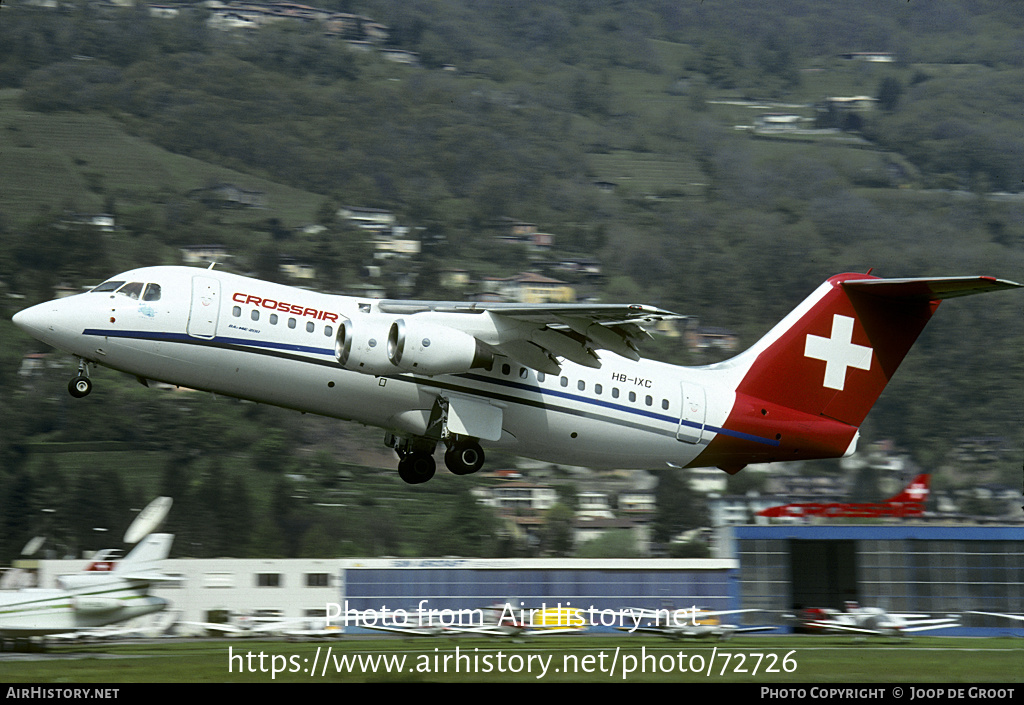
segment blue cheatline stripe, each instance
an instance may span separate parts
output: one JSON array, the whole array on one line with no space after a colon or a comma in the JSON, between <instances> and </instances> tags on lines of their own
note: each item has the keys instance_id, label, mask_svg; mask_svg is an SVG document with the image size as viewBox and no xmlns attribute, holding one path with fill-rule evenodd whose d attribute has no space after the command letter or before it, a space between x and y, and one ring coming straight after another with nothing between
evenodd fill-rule
<instances>
[{"instance_id":1,"label":"blue cheatline stripe","mask_svg":"<svg viewBox=\"0 0 1024 705\"><path fill-rule=\"evenodd\" d=\"M334 349L292 344L263 341L255 341L250 339L220 336L212 338L197 338L186 334L162 332L124 331L97 329L85 329L82 334L87 335L122 338L203 344L231 346L259 349L281 350L334 356Z\"/></svg>"},{"instance_id":2,"label":"blue cheatline stripe","mask_svg":"<svg viewBox=\"0 0 1024 705\"><path fill-rule=\"evenodd\" d=\"M590 405L603 407L664 422L683 425L696 429L703 428L699 424L676 417L605 401L558 390L551 390L532 385L516 382L512 380L493 379L480 375L470 373L456 376L478 381L535 393L545 396L555 396ZM729 429L704 425L703 430L776 447L781 445L779 441Z\"/></svg>"},{"instance_id":3,"label":"blue cheatline stripe","mask_svg":"<svg viewBox=\"0 0 1024 705\"><path fill-rule=\"evenodd\" d=\"M101 336L131 339L164 341L224 348L263 354L270 351L294 352L326 356L331 358L330 364L334 364L334 349L255 340L243 338L218 336L211 339L198 338L182 333L85 329L83 335ZM470 373L450 376L538 394L542 396L560 398L591 406L600 407L671 424L681 424L696 429L702 428L699 424L652 411L648 411L555 389L545 389L537 386ZM477 388L443 384L433 378L415 377L411 375L401 375L388 378L429 386L445 388L479 395L483 391ZM779 441L729 429L704 425L706 431L775 447L780 445ZM528 401L517 397L503 395L502 400L531 406ZM290 356L285 356L296 361L320 364L328 364L322 361ZM572 414L575 410L561 407L551 407L556 411Z\"/></svg>"}]
</instances>

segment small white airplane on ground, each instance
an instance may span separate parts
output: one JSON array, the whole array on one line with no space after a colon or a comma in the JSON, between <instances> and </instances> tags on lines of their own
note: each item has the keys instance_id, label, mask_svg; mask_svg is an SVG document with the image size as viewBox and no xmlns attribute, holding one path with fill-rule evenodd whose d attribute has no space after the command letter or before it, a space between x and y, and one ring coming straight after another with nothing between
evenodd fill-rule
<instances>
[{"instance_id":1,"label":"small white airplane on ground","mask_svg":"<svg viewBox=\"0 0 1024 705\"><path fill-rule=\"evenodd\" d=\"M384 428L385 442L399 454L399 475L408 483L426 482L435 472L434 449L444 443L446 467L459 476L478 471L484 463L483 443L545 461L602 468L718 467L733 474L749 463L840 457L855 450L859 426L942 299L1021 286L989 277L882 279L866 274L839 274L827 280L749 350L729 360L704 367L687 368L641 359L636 345L646 334L642 326L681 316L643 305L454 303L387 300L321 294L217 271L176 266L135 269L118 275L86 293L40 304L15 314L13 322L36 339L79 357L79 374L68 384L72 396L83 397L91 391L90 367L98 364L136 376L143 384L155 380Z\"/></svg>"},{"instance_id":2,"label":"small white airplane on ground","mask_svg":"<svg viewBox=\"0 0 1024 705\"><path fill-rule=\"evenodd\" d=\"M94 629L163 610L168 606L168 600L149 595L149 589L153 582L166 579L159 571L162 560L167 557L173 538L172 534L150 534L110 571L91 571L59 578L60 589L31 588L0 594L0 638L28 642L30 638Z\"/></svg>"},{"instance_id":3,"label":"small white airplane on ground","mask_svg":"<svg viewBox=\"0 0 1024 705\"><path fill-rule=\"evenodd\" d=\"M862 607L855 601L846 602L845 611L832 613L830 617L809 621L806 626L821 629L827 632L841 632L865 635L904 637L914 633L960 626L960 617L952 615L939 618L926 614L895 614L876 607Z\"/></svg>"},{"instance_id":4,"label":"small white airplane on ground","mask_svg":"<svg viewBox=\"0 0 1024 705\"><path fill-rule=\"evenodd\" d=\"M233 615L225 622L197 622L187 621L178 623L183 627L192 628L188 630L194 633L230 637L262 637L285 636L292 632L297 633L306 630L311 620L307 618L258 617L244 614Z\"/></svg>"},{"instance_id":5,"label":"small white airplane on ground","mask_svg":"<svg viewBox=\"0 0 1024 705\"><path fill-rule=\"evenodd\" d=\"M357 624L361 628L393 634L415 637L426 637L449 636L454 635L449 627L438 624L430 624L402 626L381 624Z\"/></svg>"},{"instance_id":6,"label":"small white airplane on ground","mask_svg":"<svg viewBox=\"0 0 1024 705\"><path fill-rule=\"evenodd\" d=\"M344 631L340 626L331 624L324 618L307 618L281 630L279 634L289 641L297 641L341 638L345 636Z\"/></svg>"},{"instance_id":7,"label":"small white airplane on ground","mask_svg":"<svg viewBox=\"0 0 1024 705\"><path fill-rule=\"evenodd\" d=\"M403 636L420 637L452 636L454 633L450 630L451 624L443 622L439 614L419 614L414 610L399 613L379 613L372 610L358 611L354 614L333 615L325 621L328 628L339 630L343 627L349 626Z\"/></svg>"},{"instance_id":8,"label":"small white airplane on ground","mask_svg":"<svg viewBox=\"0 0 1024 705\"><path fill-rule=\"evenodd\" d=\"M661 635L672 639L695 638L713 638L724 641L738 634L761 632L776 630L775 626L760 626L742 627L721 622L720 617L736 614L760 611L755 609L748 609L717 611L694 609L677 610L665 609L655 610L647 608L627 608L626 612L633 618L644 621L643 626L618 626L618 630L631 633L645 633Z\"/></svg>"},{"instance_id":9,"label":"small white airplane on ground","mask_svg":"<svg viewBox=\"0 0 1024 705\"><path fill-rule=\"evenodd\" d=\"M482 609L483 623L478 626L453 626L449 628L452 632L469 635L512 638L577 634L585 632L588 626L584 610L570 607L535 608L513 607L510 601L489 606Z\"/></svg>"}]
</instances>

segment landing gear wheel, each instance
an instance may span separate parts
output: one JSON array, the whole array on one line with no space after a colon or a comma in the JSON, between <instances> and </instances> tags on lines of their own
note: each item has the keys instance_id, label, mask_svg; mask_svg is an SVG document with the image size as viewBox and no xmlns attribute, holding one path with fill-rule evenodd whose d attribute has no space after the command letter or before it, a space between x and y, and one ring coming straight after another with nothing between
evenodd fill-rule
<instances>
[{"instance_id":1,"label":"landing gear wheel","mask_svg":"<svg viewBox=\"0 0 1024 705\"><path fill-rule=\"evenodd\" d=\"M398 468L399 474L403 481L409 484L420 484L426 482L432 478L435 472L436 464L432 456L425 453L412 452L407 454L400 460Z\"/></svg>"},{"instance_id":2,"label":"landing gear wheel","mask_svg":"<svg viewBox=\"0 0 1024 705\"><path fill-rule=\"evenodd\" d=\"M91 380L87 377L79 375L69 382L68 388L70 395L76 398L81 398L86 396L92 391L92 385Z\"/></svg>"},{"instance_id":3,"label":"landing gear wheel","mask_svg":"<svg viewBox=\"0 0 1024 705\"><path fill-rule=\"evenodd\" d=\"M481 469L485 459L483 450L477 442L455 443L445 454L444 458L446 467L455 475L466 475L474 473Z\"/></svg>"}]
</instances>

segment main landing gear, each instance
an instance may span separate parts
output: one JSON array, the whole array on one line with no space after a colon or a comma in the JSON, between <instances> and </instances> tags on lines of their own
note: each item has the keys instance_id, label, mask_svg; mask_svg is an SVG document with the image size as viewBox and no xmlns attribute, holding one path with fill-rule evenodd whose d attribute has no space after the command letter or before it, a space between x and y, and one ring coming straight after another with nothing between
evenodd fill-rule
<instances>
[{"instance_id":1,"label":"main landing gear","mask_svg":"<svg viewBox=\"0 0 1024 705\"><path fill-rule=\"evenodd\" d=\"M82 398L88 395L92 389L92 383L89 377L88 367L88 363L80 357L79 362L78 375L68 383L68 390L71 396L77 398Z\"/></svg>"},{"instance_id":2,"label":"main landing gear","mask_svg":"<svg viewBox=\"0 0 1024 705\"><path fill-rule=\"evenodd\" d=\"M481 469L485 461L484 453L478 442L471 440L456 441L450 444L444 458L446 466L454 475L466 475L474 473Z\"/></svg>"},{"instance_id":3,"label":"main landing gear","mask_svg":"<svg viewBox=\"0 0 1024 705\"><path fill-rule=\"evenodd\" d=\"M431 479L435 475L436 463L432 455L438 442L427 438L399 438L389 434L386 439L386 444L394 448L399 456L398 472L403 481L409 484L420 484ZM444 456L445 465L454 475L465 475L475 473L483 466L485 457L482 448L475 439L453 437L446 440L447 450Z\"/></svg>"}]
</instances>

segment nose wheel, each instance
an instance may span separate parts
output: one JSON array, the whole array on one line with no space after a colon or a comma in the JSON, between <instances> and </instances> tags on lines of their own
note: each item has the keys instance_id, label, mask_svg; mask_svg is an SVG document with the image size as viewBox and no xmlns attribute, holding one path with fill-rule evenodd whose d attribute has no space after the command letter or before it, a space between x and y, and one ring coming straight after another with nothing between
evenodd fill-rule
<instances>
[{"instance_id":1,"label":"nose wheel","mask_svg":"<svg viewBox=\"0 0 1024 705\"><path fill-rule=\"evenodd\" d=\"M87 396L92 390L92 381L87 377L79 375L69 382L68 389L72 397L79 398Z\"/></svg>"},{"instance_id":2,"label":"nose wheel","mask_svg":"<svg viewBox=\"0 0 1024 705\"><path fill-rule=\"evenodd\" d=\"M71 396L77 398L81 398L86 396L92 391L92 383L88 375L88 364L84 359L79 359L78 375L68 383L68 390Z\"/></svg>"}]
</instances>

